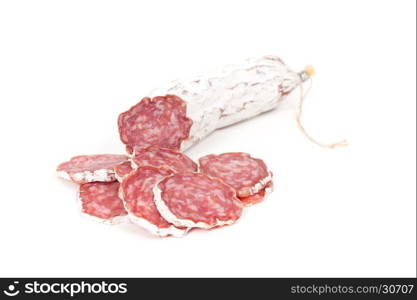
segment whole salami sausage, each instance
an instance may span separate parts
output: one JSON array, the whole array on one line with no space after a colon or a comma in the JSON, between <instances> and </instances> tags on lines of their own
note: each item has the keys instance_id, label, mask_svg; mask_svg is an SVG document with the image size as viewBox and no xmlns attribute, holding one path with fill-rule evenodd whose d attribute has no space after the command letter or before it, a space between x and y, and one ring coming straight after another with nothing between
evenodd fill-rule
<instances>
[{"instance_id":1,"label":"whole salami sausage","mask_svg":"<svg viewBox=\"0 0 417 300\"><path fill-rule=\"evenodd\" d=\"M152 145L183 151L196 143L215 130L255 116L262 113L273 109L296 87L309 77L308 73L304 71L298 73L291 70L277 56L265 56L260 58L250 59L239 65L227 66L213 73L188 80L177 80L164 87L153 90L135 106L120 115L118 121L120 137L130 154L136 148L140 148Z\"/></svg>"}]
</instances>

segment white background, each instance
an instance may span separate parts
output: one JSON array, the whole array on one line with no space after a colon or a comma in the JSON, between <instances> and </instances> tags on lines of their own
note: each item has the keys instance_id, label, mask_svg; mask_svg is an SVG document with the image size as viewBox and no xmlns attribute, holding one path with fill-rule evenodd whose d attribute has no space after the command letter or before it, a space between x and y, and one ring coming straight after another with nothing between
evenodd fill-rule
<instances>
[{"instance_id":1,"label":"white background","mask_svg":"<svg viewBox=\"0 0 417 300\"><path fill-rule=\"evenodd\" d=\"M416 271L416 84L416 1L145 1L15 1L0 1L0 125L1 131L0 276L392 276L416 276ZM194 159L206 154L230 151L244 151L264 159L276 176L276 191L264 202L247 210L244 216L236 225L207 232L193 232L183 239L153 237L134 225L106 226L81 218L77 211L75 199L76 186L54 177L56 165L74 155L100 153L123 153L123 147L119 140L116 122L118 114L134 104L151 89L173 79L201 74L223 64L238 63L246 57L276 54L296 71L311 63L317 72L312 91L306 101L304 122L311 134L326 142L348 138L350 147L331 150L322 149L306 140L297 128L294 116L299 91L294 92L277 110L215 133L187 152Z\"/></svg>"}]
</instances>

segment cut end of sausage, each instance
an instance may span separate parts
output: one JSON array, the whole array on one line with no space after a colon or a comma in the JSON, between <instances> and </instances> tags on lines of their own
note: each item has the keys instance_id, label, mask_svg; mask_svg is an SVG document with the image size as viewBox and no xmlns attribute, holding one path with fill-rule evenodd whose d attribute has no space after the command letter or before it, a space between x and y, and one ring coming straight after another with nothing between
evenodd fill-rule
<instances>
[{"instance_id":1,"label":"cut end of sausage","mask_svg":"<svg viewBox=\"0 0 417 300\"><path fill-rule=\"evenodd\" d=\"M164 148L179 150L181 146L181 142L189 137L190 129L193 122L186 115L186 103L180 98L174 95L167 95L165 96L158 96L153 98L145 97L137 104L119 116L118 121L119 132L121 140L126 146L128 153L132 154L134 150L154 145Z\"/></svg>"}]
</instances>

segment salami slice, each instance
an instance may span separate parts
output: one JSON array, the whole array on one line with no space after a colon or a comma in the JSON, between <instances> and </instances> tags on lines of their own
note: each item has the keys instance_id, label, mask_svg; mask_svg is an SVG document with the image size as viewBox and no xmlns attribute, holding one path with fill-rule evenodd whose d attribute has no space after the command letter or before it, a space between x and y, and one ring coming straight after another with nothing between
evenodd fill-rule
<instances>
[{"instance_id":1,"label":"salami slice","mask_svg":"<svg viewBox=\"0 0 417 300\"><path fill-rule=\"evenodd\" d=\"M115 181L114 167L122 162L127 161L128 157L126 155L106 154L102 154L98 155L86 155L73 157L70 161L64 162L57 167L57 173L59 177L78 183L97 182L95 181L104 182L108 182Z\"/></svg>"},{"instance_id":2,"label":"salami slice","mask_svg":"<svg viewBox=\"0 0 417 300\"><path fill-rule=\"evenodd\" d=\"M249 205L260 202L272 187L272 173L268 171L266 164L262 160L252 157L246 153L225 153L218 155L208 155L199 159L200 172L215 177L219 178L236 190L238 196L244 204Z\"/></svg>"},{"instance_id":3,"label":"salami slice","mask_svg":"<svg viewBox=\"0 0 417 300\"><path fill-rule=\"evenodd\" d=\"M219 179L210 177L199 173L178 173L162 180L159 184L154 187L154 200L157 208L164 219L178 227L186 227L190 228L194 227L207 229L219 226L232 224L241 217L243 206L236 196L234 189L224 183Z\"/></svg>"},{"instance_id":4,"label":"salami slice","mask_svg":"<svg viewBox=\"0 0 417 300\"><path fill-rule=\"evenodd\" d=\"M143 166L148 165L157 167L161 166L165 166L170 168L176 172L197 172L198 167L196 163L193 161L186 155L177 151L159 147L155 146L150 146L152 147L143 148L135 151L132 157L132 161L134 165L139 166Z\"/></svg>"},{"instance_id":5,"label":"salami slice","mask_svg":"<svg viewBox=\"0 0 417 300\"><path fill-rule=\"evenodd\" d=\"M139 103L120 115L118 120L119 132L121 140L126 145L128 153L132 153L135 148L141 148L153 145L157 145L161 147L179 150L182 140L188 138L192 121L186 117L186 103L181 99L174 95L167 95L165 96L159 96L152 98L144 98Z\"/></svg>"},{"instance_id":6,"label":"salami slice","mask_svg":"<svg viewBox=\"0 0 417 300\"><path fill-rule=\"evenodd\" d=\"M120 198L119 199L118 193L120 184L117 182L94 182L90 183L81 184L79 188L79 200L81 204L81 211L83 215L105 224L117 224L126 220L127 213Z\"/></svg>"},{"instance_id":7,"label":"salami slice","mask_svg":"<svg viewBox=\"0 0 417 300\"><path fill-rule=\"evenodd\" d=\"M174 172L170 169L162 167L157 168L150 166L141 166L124 178L120 190L120 196L123 200L131 221L136 224L146 229L157 236L166 236L170 235L178 237L183 235L188 231L183 228L176 228L173 224L168 222L161 216L156 207L153 198L153 187L160 181Z\"/></svg>"},{"instance_id":8,"label":"salami slice","mask_svg":"<svg viewBox=\"0 0 417 300\"><path fill-rule=\"evenodd\" d=\"M114 168L115 176L117 180L117 181L122 182L124 177L130 173L133 169L130 161L126 161L122 163L115 166Z\"/></svg>"}]
</instances>

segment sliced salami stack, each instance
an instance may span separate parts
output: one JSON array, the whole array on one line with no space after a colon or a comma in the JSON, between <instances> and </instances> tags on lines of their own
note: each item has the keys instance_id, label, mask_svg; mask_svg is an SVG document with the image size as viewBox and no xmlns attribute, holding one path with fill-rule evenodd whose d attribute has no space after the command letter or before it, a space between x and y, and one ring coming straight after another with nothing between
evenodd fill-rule
<instances>
[{"instance_id":1,"label":"sliced salami stack","mask_svg":"<svg viewBox=\"0 0 417 300\"><path fill-rule=\"evenodd\" d=\"M120 138L126 149L127 154L106 154L77 156L59 165L57 169L58 175L79 185L78 197L82 214L102 223L115 224L128 221L145 229L157 236L183 236L193 228L210 229L233 224L240 219L245 208L264 200L273 188L272 173L262 160L242 152L234 152L219 154L210 154L200 158L197 164L183 152L215 130L255 116L263 112L273 109L296 87L309 77L307 73L294 73L276 56L266 56L246 61L242 65L229 66L209 75L186 80L173 82L164 88L156 89L128 110L119 115L118 124Z\"/></svg>"}]
</instances>

